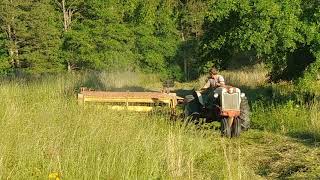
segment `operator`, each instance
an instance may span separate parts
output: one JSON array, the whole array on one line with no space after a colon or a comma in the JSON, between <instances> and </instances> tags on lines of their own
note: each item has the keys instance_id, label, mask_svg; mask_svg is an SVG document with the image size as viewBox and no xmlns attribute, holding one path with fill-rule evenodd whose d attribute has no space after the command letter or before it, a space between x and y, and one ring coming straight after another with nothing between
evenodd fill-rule
<instances>
[{"instance_id":1,"label":"operator","mask_svg":"<svg viewBox=\"0 0 320 180\"><path fill-rule=\"evenodd\" d=\"M213 93L214 95L214 90L218 87L224 86L225 84L223 76L218 74L218 72L216 68L214 67L212 67L209 72L209 75L208 80L204 86L199 90L201 91L195 91L196 94L200 103L203 107L211 107L214 102Z\"/></svg>"},{"instance_id":2,"label":"operator","mask_svg":"<svg viewBox=\"0 0 320 180\"><path fill-rule=\"evenodd\" d=\"M216 68L212 67L209 72L209 75L210 73L207 83L199 90L204 91L211 87L212 88L214 89L218 87L224 86L225 84L223 76L218 74L218 72Z\"/></svg>"}]
</instances>

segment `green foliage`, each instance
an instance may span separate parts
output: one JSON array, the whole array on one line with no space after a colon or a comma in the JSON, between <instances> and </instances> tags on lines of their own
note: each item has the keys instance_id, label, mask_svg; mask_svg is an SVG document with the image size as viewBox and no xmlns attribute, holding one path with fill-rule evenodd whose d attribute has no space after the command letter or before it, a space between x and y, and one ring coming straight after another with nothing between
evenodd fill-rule
<instances>
[{"instance_id":1,"label":"green foliage","mask_svg":"<svg viewBox=\"0 0 320 180\"><path fill-rule=\"evenodd\" d=\"M66 69L67 65L72 65L71 69L90 69L111 71L124 70L135 70L139 68L148 71L156 71L162 73L167 73L166 65L175 64L173 60L178 42L178 32L176 28L175 7L175 1L123 1L111 0L107 2L97 1L69 0L65 1L65 7L70 16L70 24L67 29L63 30L63 7L63 1L58 1L54 3L45 0L40 2L10 1L5 0L0 5L1 11L0 16L1 36L0 41L1 49L0 54L3 70L14 68L15 69L35 73L58 71Z\"/></svg>"},{"instance_id":2,"label":"green foliage","mask_svg":"<svg viewBox=\"0 0 320 180\"><path fill-rule=\"evenodd\" d=\"M60 71L64 68L61 60L59 56L59 48L61 45L60 36L61 38L61 33L59 29L62 28L58 22L59 19L57 14L54 10L54 6L49 3L51 1L41 1L43 2L33 3L31 9L32 9L27 15L26 20L24 20L28 22L28 31L29 33L25 40L27 44L20 49L25 53L21 55L27 65L25 68L27 68L29 72L36 73L51 72L55 72Z\"/></svg>"},{"instance_id":3,"label":"green foliage","mask_svg":"<svg viewBox=\"0 0 320 180\"><path fill-rule=\"evenodd\" d=\"M140 59L139 62L142 69L147 72L157 72L170 74L170 67L174 67L175 70L175 62L173 61L179 41L178 31L176 30L175 23L176 25L175 19L174 8L175 6L174 1L167 0L169 1L150 1L150 3L144 3L142 0L139 4L135 15L136 19L133 21L135 25L135 32L137 35L136 44Z\"/></svg>"},{"instance_id":4,"label":"green foliage","mask_svg":"<svg viewBox=\"0 0 320 180\"><path fill-rule=\"evenodd\" d=\"M297 52L301 53L300 49L305 49L306 57L299 61L306 61L306 66L313 62L308 59L312 58L307 54L313 52L318 45L317 35L319 31L318 18L317 12L319 8L319 1L307 1L295 0L277 1L261 0L257 1L251 0L232 1L225 0L221 1L212 1L209 5L209 11L206 18L205 29L205 34L203 40L204 57L209 60L215 57L223 58L222 66L226 67L227 61L237 52L255 51L257 57L265 59L265 62L273 67L271 74L271 80L288 79L296 79L296 76L290 76L296 71L296 67L290 67L290 54ZM299 73L298 77L302 76L304 69L302 68Z\"/></svg>"},{"instance_id":5,"label":"green foliage","mask_svg":"<svg viewBox=\"0 0 320 180\"><path fill-rule=\"evenodd\" d=\"M11 65L7 62L9 61L7 56L6 55L7 53L5 49L6 49L5 46L5 35L4 33L0 33L0 75L5 75L9 72L10 66Z\"/></svg>"},{"instance_id":6,"label":"green foliage","mask_svg":"<svg viewBox=\"0 0 320 180\"><path fill-rule=\"evenodd\" d=\"M82 17L72 26L72 30L68 31L65 36L62 50L65 58L75 66L74 69L91 69L112 71L125 70L137 70L141 69L146 72L154 72L170 74L170 70L166 67L176 64L173 60L179 42L175 25L172 3L171 1L137 1L120 1L111 1L107 3L96 1L85 2L85 10L81 11Z\"/></svg>"},{"instance_id":7,"label":"green foliage","mask_svg":"<svg viewBox=\"0 0 320 180\"><path fill-rule=\"evenodd\" d=\"M0 4L0 55L2 72L25 72L32 73L55 72L66 70L83 70L90 69L102 71L113 71L124 70L154 72L184 80L196 78L203 70L203 66L210 61L217 67L223 69L229 66L230 62L238 55L249 55L264 61L271 68L270 77L271 81L288 80L295 80L301 77L315 76L312 63L317 64L320 40L319 33L320 6L318 1L287 0L283 1L270 0L239 0L235 1L225 0L214 1L194 0L183 1L167 0L110 0L106 1L94 0L61 0L53 1L45 0L32 2L20 0L11 1L3 0Z\"/></svg>"},{"instance_id":8,"label":"green foliage","mask_svg":"<svg viewBox=\"0 0 320 180\"><path fill-rule=\"evenodd\" d=\"M59 49L61 41L60 40L61 34L59 30L60 26L58 24L59 19L53 5L48 1L35 2L15 1L3 1L0 5L1 11L0 16L1 22L0 20L1 31L6 35L1 38L3 40L6 53L2 53L2 59L6 59L9 64L1 66L2 71L10 71L9 68L13 68L16 70L21 70L27 72L37 73L58 71L62 69L59 57Z\"/></svg>"},{"instance_id":9,"label":"green foliage","mask_svg":"<svg viewBox=\"0 0 320 180\"><path fill-rule=\"evenodd\" d=\"M207 75L212 67L216 67L217 65L213 62L217 62L215 61L208 61L201 69L201 73Z\"/></svg>"}]
</instances>

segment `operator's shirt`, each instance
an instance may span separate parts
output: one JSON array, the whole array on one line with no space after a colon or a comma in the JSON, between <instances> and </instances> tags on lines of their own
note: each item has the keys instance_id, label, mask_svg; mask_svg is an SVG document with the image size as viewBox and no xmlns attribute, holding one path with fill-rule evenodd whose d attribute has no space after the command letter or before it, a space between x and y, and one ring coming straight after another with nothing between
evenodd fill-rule
<instances>
[{"instance_id":1,"label":"operator's shirt","mask_svg":"<svg viewBox=\"0 0 320 180\"><path fill-rule=\"evenodd\" d=\"M219 75L218 75L217 79L213 79L213 78L208 79L207 83L204 85L203 89L206 89L210 87L214 88L217 87L216 83L224 83L224 79L223 76Z\"/></svg>"}]
</instances>

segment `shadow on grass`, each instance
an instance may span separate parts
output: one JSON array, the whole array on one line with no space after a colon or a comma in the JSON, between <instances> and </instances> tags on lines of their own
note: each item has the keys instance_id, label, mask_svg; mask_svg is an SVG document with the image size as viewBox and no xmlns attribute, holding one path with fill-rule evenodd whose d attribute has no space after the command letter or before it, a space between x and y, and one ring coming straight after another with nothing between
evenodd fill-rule
<instances>
[{"instance_id":1,"label":"shadow on grass","mask_svg":"<svg viewBox=\"0 0 320 180\"><path fill-rule=\"evenodd\" d=\"M309 132L305 131L303 132L295 132L287 133L287 136L294 138L296 141L310 147L320 147L320 134L315 132Z\"/></svg>"}]
</instances>

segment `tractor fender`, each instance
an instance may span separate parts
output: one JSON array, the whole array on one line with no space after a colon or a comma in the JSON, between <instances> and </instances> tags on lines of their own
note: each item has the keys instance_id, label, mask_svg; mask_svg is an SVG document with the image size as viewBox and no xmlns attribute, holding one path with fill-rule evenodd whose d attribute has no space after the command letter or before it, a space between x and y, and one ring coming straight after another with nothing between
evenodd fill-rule
<instances>
[{"instance_id":1,"label":"tractor fender","mask_svg":"<svg viewBox=\"0 0 320 180\"><path fill-rule=\"evenodd\" d=\"M204 106L204 103L202 95L200 91L195 91L199 101L202 106Z\"/></svg>"}]
</instances>

